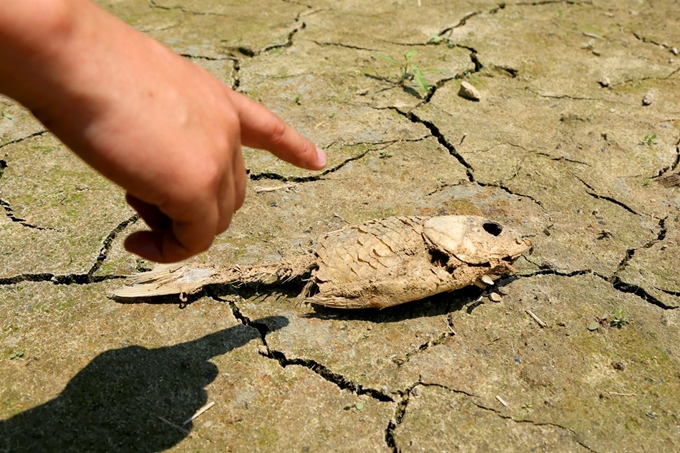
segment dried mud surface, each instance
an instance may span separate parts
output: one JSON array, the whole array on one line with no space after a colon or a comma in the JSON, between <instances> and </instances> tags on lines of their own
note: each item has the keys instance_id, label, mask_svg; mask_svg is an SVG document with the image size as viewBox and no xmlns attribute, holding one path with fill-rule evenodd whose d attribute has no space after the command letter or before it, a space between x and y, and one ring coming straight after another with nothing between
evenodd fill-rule
<instances>
[{"instance_id":1,"label":"dried mud surface","mask_svg":"<svg viewBox=\"0 0 680 453\"><path fill-rule=\"evenodd\" d=\"M194 262L228 266L270 262L309 250L319 235L347 224L392 215L473 214L487 216L533 236L534 251L517 262L518 276L503 281L503 302L494 303L473 288L381 311L340 311L299 305L300 285L276 288L213 288L183 304L172 298L123 304L107 297L123 276L151 265L122 251L122 237L144 226L124 203L122 193L79 161L15 102L0 98L0 436L0 451L506 451L625 452L680 451L680 188L680 55L680 2L672 0L490 2L410 0L363 2L164 0L112 0L101 5L277 113L329 152L328 170L314 174L290 166L261 151L244 149L250 178L247 201L228 232ZM477 103L458 96L461 81L469 81L482 95ZM400 63L413 50L407 74L421 69L428 90L406 76ZM207 402L215 405L193 421L182 424Z\"/></svg>"}]
</instances>

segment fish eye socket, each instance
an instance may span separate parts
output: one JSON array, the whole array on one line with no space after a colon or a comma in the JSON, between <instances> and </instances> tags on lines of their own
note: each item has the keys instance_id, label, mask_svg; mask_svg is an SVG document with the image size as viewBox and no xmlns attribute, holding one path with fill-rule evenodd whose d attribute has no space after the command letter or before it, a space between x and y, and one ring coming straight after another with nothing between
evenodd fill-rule
<instances>
[{"instance_id":1,"label":"fish eye socket","mask_svg":"<svg viewBox=\"0 0 680 453\"><path fill-rule=\"evenodd\" d=\"M490 234L494 236L499 236L502 232L503 228L500 224L493 222L485 222L482 226L485 231Z\"/></svg>"}]
</instances>

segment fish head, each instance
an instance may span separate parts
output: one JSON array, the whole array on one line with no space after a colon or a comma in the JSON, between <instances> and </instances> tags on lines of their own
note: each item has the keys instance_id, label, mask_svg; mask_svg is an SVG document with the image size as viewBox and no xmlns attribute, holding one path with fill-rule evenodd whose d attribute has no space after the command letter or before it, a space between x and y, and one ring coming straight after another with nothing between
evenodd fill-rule
<instances>
[{"instance_id":1,"label":"fish head","mask_svg":"<svg viewBox=\"0 0 680 453\"><path fill-rule=\"evenodd\" d=\"M452 256L465 263L475 265L502 260L511 263L518 257L529 250L531 246L520 233L495 221L477 216L457 216L442 216L429 218L423 225L423 236L431 247L448 256Z\"/></svg>"}]
</instances>

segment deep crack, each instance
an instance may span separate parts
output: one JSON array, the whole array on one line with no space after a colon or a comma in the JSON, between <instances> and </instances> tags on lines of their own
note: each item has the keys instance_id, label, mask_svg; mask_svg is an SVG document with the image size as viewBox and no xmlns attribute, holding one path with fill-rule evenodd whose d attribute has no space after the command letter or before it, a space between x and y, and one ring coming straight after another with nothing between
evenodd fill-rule
<instances>
[{"instance_id":1,"label":"deep crack","mask_svg":"<svg viewBox=\"0 0 680 453\"><path fill-rule=\"evenodd\" d=\"M448 150L449 154L455 158L466 170L467 179L471 182L475 182L472 166L466 162L462 155L459 154L453 144L450 143L439 129L433 122L422 119L412 112L406 112L396 107L390 106L389 109L393 110L413 123L424 125L441 145Z\"/></svg>"},{"instance_id":2,"label":"deep crack","mask_svg":"<svg viewBox=\"0 0 680 453\"><path fill-rule=\"evenodd\" d=\"M612 197L597 194L594 188L583 179L576 175L572 174L577 179L590 190L586 190L587 194L594 198L604 200L614 204L637 216L641 215L624 203Z\"/></svg>"},{"instance_id":3,"label":"deep crack","mask_svg":"<svg viewBox=\"0 0 680 453\"><path fill-rule=\"evenodd\" d=\"M14 211L9 202L0 199L0 205L4 210L7 217L13 222L18 223L23 226L28 228L33 229L44 231L48 230L52 231L56 231L56 228L47 227L43 227L29 223L23 218L19 217L15 215ZM5 161L0 161L2 164Z\"/></svg>"},{"instance_id":4,"label":"deep crack","mask_svg":"<svg viewBox=\"0 0 680 453\"><path fill-rule=\"evenodd\" d=\"M91 276L100 269L106 259L116 237L126 228L130 225L133 224L139 220L140 216L136 214L123 221L112 230L103 241L100 251L93 265L86 274Z\"/></svg>"},{"instance_id":5,"label":"deep crack","mask_svg":"<svg viewBox=\"0 0 680 453\"><path fill-rule=\"evenodd\" d=\"M367 395L372 398L382 402L394 402L393 398L387 394L378 390L365 387L360 384L356 384L349 379L338 373L334 372L324 365L312 359L296 358L288 358L283 352L272 349L266 341L266 336L269 332L269 327L264 324L254 322L242 313L234 301L229 301L229 305L235 318L245 325L257 329L260 334L262 342L266 348L266 353L260 352L265 356L276 361L284 368L291 366L300 366L308 369L327 381L335 385L342 390L347 390L357 395ZM221 301L221 299L211 296L216 300Z\"/></svg>"},{"instance_id":6,"label":"deep crack","mask_svg":"<svg viewBox=\"0 0 680 453\"><path fill-rule=\"evenodd\" d=\"M540 275L551 275L563 277L571 277L583 275L593 274L593 271L589 269L584 269L572 271L561 271L556 269L548 268L542 268L540 270L525 274L519 274L518 277L523 278L529 278ZM528 262L534 263L527 259Z\"/></svg>"},{"instance_id":7,"label":"deep crack","mask_svg":"<svg viewBox=\"0 0 680 453\"><path fill-rule=\"evenodd\" d=\"M94 276L87 274L75 274L77 273L67 274L39 273L26 273L8 277L0 277L0 285L11 285L27 281L30 282L50 282L59 285L68 285L73 284L82 285L102 282L108 280L125 278L125 276L111 275Z\"/></svg>"},{"instance_id":8,"label":"deep crack","mask_svg":"<svg viewBox=\"0 0 680 453\"><path fill-rule=\"evenodd\" d=\"M293 38L298 32L306 28L306 24L302 19L302 13L298 13L294 20L294 25L293 30L289 31L284 42L283 43L271 44L259 50L255 50L244 46L232 47L227 47L228 49L236 51L247 57L252 58L264 53L277 49L291 47L293 44Z\"/></svg>"},{"instance_id":9,"label":"deep crack","mask_svg":"<svg viewBox=\"0 0 680 453\"><path fill-rule=\"evenodd\" d=\"M287 48L292 46L293 42L293 38L298 32L306 27L306 23L301 20L301 13L299 13L295 19L296 26L289 32L284 43L267 46L261 52L267 52L275 49L282 48Z\"/></svg>"},{"instance_id":10,"label":"deep crack","mask_svg":"<svg viewBox=\"0 0 680 453\"><path fill-rule=\"evenodd\" d=\"M113 279L126 278L124 276L112 275L95 276L94 273L98 271L106 259L116 237L121 232L128 226L136 222L140 217L136 214L122 222L113 229L103 241L98 255L94 263L87 273L53 274L55 273L27 273L6 277L0 277L0 285L10 285L26 281L35 282L51 282L55 284L62 284L66 285L71 284L83 284L98 283L106 280ZM37 227L37 229L46 229Z\"/></svg>"},{"instance_id":11,"label":"deep crack","mask_svg":"<svg viewBox=\"0 0 680 453\"><path fill-rule=\"evenodd\" d=\"M677 306L667 305L647 292L643 287L622 281L618 276L608 277L595 273L593 274L612 284L612 286L617 290L626 293L631 293L647 302L666 310L674 310L680 308Z\"/></svg>"},{"instance_id":12,"label":"deep crack","mask_svg":"<svg viewBox=\"0 0 680 453\"><path fill-rule=\"evenodd\" d=\"M408 405L410 396L410 391L419 383L416 383L404 392L398 392L401 398L397 403L393 417L389 422L385 432L385 444L392 449L393 453L399 453L400 451L396 443L395 432L397 427L402 421Z\"/></svg>"}]
</instances>

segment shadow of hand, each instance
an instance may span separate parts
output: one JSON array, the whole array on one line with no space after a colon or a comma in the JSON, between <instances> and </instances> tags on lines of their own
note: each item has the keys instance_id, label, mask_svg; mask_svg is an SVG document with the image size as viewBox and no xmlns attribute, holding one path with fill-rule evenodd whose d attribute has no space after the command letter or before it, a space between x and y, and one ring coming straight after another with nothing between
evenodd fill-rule
<instances>
[{"instance_id":1,"label":"shadow of hand","mask_svg":"<svg viewBox=\"0 0 680 453\"><path fill-rule=\"evenodd\" d=\"M133 346L103 352L95 358L71 380L59 396L43 404L0 422L0 450L40 452L48 451L65 452L123 451L153 452L162 451L178 443L188 435L191 424L187 424L184 431L160 422L158 415L179 424L191 416L208 401L205 387L218 376L218 368L208 360L246 344L260 335L256 329L241 324L189 342L155 349ZM268 325L271 331L284 327L289 323L285 317L270 317L254 321Z\"/></svg>"}]
</instances>

